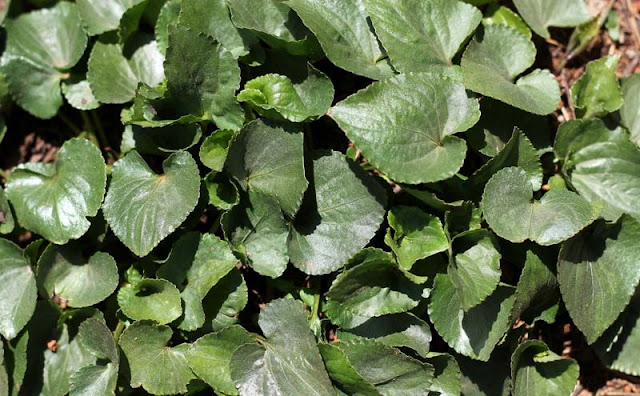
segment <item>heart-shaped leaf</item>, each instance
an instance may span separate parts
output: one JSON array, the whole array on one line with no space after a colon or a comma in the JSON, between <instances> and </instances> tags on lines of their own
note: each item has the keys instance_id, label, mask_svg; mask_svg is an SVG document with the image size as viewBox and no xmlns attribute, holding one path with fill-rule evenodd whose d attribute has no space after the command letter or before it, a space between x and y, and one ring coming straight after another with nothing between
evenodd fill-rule
<instances>
[{"instance_id":1,"label":"heart-shaped leaf","mask_svg":"<svg viewBox=\"0 0 640 396\"><path fill-rule=\"evenodd\" d=\"M640 223L628 216L623 216L616 224L597 223L591 228L585 230L563 245L558 262L558 279L564 302L575 324L586 336L588 342L592 343L613 323L629 302L640 280L640 247L637 242L640 235Z\"/></svg>"},{"instance_id":2,"label":"heart-shaped leaf","mask_svg":"<svg viewBox=\"0 0 640 396\"><path fill-rule=\"evenodd\" d=\"M244 345L257 345L256 340L240 326L233 326L215 333L208 334L200 338L191 345L187 353L187 357L189 365L193 371L216 391L225 395L238 395L238 391L231 377L230 366L232 355L238 348Z\"/></svg>"},{"instance_id":3,"label":"heart-shaped leaf","mask_svg":"<svg viewBox=\"0 0 640 396\"><path fill-rule=\"evenodd\" d=\"M587 64L585 73L577 80L571 88L571 93L573 105L576 109L576 115L581 118L585 118L602 117L616 110L620 109L623 103L623 96L617 79L616 72L620 56L618 55L612 55L607 57L590 62Z\"/></svg>"},{"instance_id":4,"label":"heart-shaped leaf","mask_svg":"<svg viewBox=\"0 0 640 396\"><path fill-rule=\"evenodd\" d=\"M162 279L143 279L133 283L122 286L118 292L117 297L118 303L123 313L130 318L136 320L152 320L161 324L169 323L179 318L182 313L182 303L179 290L169 281Z\"/></svg>"},{"instance_id":5,"label":"heart-shaped leaf","mask_svg":"<svg viewBox=\"0 0 640 396\"><path fill-rule=\"evenodd\" d=\"M131 387L136 388L141 386L149 393L159 395L172 395L186 393L188 383L195 377L188 365L187 360L188 344L182 344L172 347L166 346L174 333L169 326L154 325L148 321L136 322L127 328L120 337L119 344L127 358L131 369Z\"/></svg>"},{"instance_id":6,"label":"heart-shaped leaf","mask_svg":"<svg viewBox=\"0 0 640 396\"><path fill-rule=\"evenodd\" d=\"M238 261L233 254L226 243L211 234L201 234L193 232L184 235L176 242L168 259L157 271L157 276L170 281L181 290L181 296L184 302L184 315L177 327L183 330L193 331L201 327L205 321L205 313L202 305L202 301L210 290L214 286L233 269Z\"/></svg>"},{"instance_id":7,"label":"heart-shaped leaf","mask_svg":"<svg viewBox=\"0 0 640 396\"><path fill-rule=\"evenodd\" d=\"M15 211L18 222L22 227L39 234L53 243L63 244L70 240L80 238L89 228L90 224L86 217L91 217L96 215L101 205L106 184L106 165L100 152L94 144L84 139L74 138L65 142L57 155L56 164L32 163L20 165L14 169L6 187L6 193Z\"/></svg>"},{"instance_id":8,"label":"heart-shaped leaf","mask_svg":"<svg viewBox=\"0 0 640 396\"><path fill-rule=\"evenodd\" d=\"M415 184L438 181L451 177L462 167L466 153L466 143L452 134L466 131L478 121L480 115L477 100L469 98L462 83L438 72L401 75L375 83L339 103L330 110L330 114L355 145L371 163L395 181Z\"/></svg>"},{"instance_id":9,"label":"heart-shaped leaf","mask_svg":"<svg viewBox=\"0 0 640 396\"><path fill-rule=\"evenodd\" d=\"M0 187L0 234L7 234L12 232L15 226L15 222L13 216L12 211L2 187Z\"/></svg>"},{"instance_id":10,"label":"heart-shaped leaf","mask_svg":"<svg viewBox=\"0 0 640 396\"><path fill-rule=\"evenodd\" d=\"M530 73L515 80L520 75L533 64L536 54L535 46L525 35L514 29L503 25L489 25L477 34L464 52L461 63L465 86L471 90L504 102L513 106L535 114L545 115L553 112L558 106L560 99L560 92L558 84L552 74L547 70L536 69Z\"/></svg>"},{"instance_id":11,"label":"heart-shaped leaf","mask_svg":"<svg viewBox=\"0 0 640 396\"><path fill-rule=\"evenodd\" d=\"M369 23L363 0L344 1L336 0L288 0L283 2L293 9L299 16L307 27L314 33L328 58L332 62L337 66L353 73L375 79L383 79L389 77L393 74L393 69Z\"/></svg>"},{"instance_id":12,"label":"heart-shaped leaf","mask_svg":"<svg viewBox=\"0 0 640 396\"><path fill-rule=\"evenodd\" d=\"M498 171L486 185L482 202L483 209L486 221L496 234L514 243L519 243L529 239L541 245L553 245L568 239L593 222L599 216L600 208L592 205L585 199L574 193L563 189L555 189L548 192L539 201L533 199L533 191L529 177L525 171L519 168L510 167Z\"/></svg>"},{"instance_id":13,"label":"heart-shaped leaf","mask_svg":"<svg viewBox=\"0 0 640 396\"><path fill-rule=\"evenodd\" d=\"M320 152L313 162L312 173L312 185L307 192L305 200L293 223L289 240L289 254L294 265L306 273L314 275L325 274L338 270L373 238L383 219L387 200L386 193L382 186L359 166L338 152ZM358 232L352 233L355 228Z\"/></svg>"},{"instance_id":14,"label":"heart-shaped leaf","mask_svg":"<svg viewBox=\"0 0 640 396\"><path fill-rule=\"evenodd\" d=\"M551 351L543 342L535 340L529 340L518 346L512 356L511 363L512 390L513 396L546 395L563 395L570 394L575 387L579 374L579 367L576 360L563 358Z\"/></svg>"},{"instance_id":15,"label":"heart-shaped leaf","mask_svg":"<svg viewBox=\"0 0 640 396\"><path fill-rule=\"evenodd\" d=\"M630 132L632 140L634 140L640 146L640 72L622 80L622 91L624 100L620 112L622 122Z\"/></svg>"},{"instance_id":16,"label":"heart-shaped leaf","mask_svg":"<svg viewBox=\"0 0 640 396\"><path fill-rule=\"evenodd\" d=\"M104 202L103 211L106 219L114 233L128 248L140 257L145 256L161 241L178 227L187 217L197 204L200 191L200 178L197 166L190 154L186 152L177 152L168 157L163 163L164 174L158 176L137 152L132 151L114 165L110 187Z\"/></svg>"},{"instance_id":17,"label":"heart-shaped leaf","mask_svg":"<svg viewBox=\"0 0 640 396\"><path fill-rule=\"evenodd\" d=\"M530 27L539 35L545 38L551 38L547 27L573 27L587 22L590 18L589 12L583 0L568 0L561 2L553 0L513 0L518 11Z\"/></svg>"},{"instance_id":18,"label":"heart-shaped leaf","mask_svg":"<svg viewBox=\"0 0 640 396\"><path fill-rule=\"evenodd\" d=\"M120 21L127 10L143 2L145 0L78 0L77 3L80 15L84 21L87 30L92 36L116 29L120 26Z\"/></svg>"},{"instance_id":19,"label":"heart-shaped leaf","mask_svg":"<svg viewBox=\"0 0 640 396\"><path fill-rule=\"evenodd\" d=\"M64 81L61 86L65 98L70 105L79 110L92 110L97 108L101 105L95 97L87 80L73 80Z\"/></svg>"},{"instance_id":20,"label":"heart-shaped leaf","mask_svg":"<svg viewBox=\"0 0 640 396\"><path fill-rule=\"evenodd\" d=\"M434 0L430 1L394 0L364 0L365 7L372 20L376 32L388 52L394 67L401 72L419 72L427 69L429 65L438 64L449 65L463 43L473 32L480 22L482 15L477 8L457 0Z\"/></svg>"},{"instance_id":21,"label":"heart-shaped leaf","mask_svg":"<svg viewBox=\"0 0 640 396\"><path fill-rule=\"evenodd\" d=\"M45 298L57 297L65 301L71 307L87 307L101 302L113 293L118 285L118 270L115 260L108 253L98 252L87 259L83 254L80 246L76 244L61 246L49 245L43 253L38 262L37 280L39 286L42 290Z\"/></svg>"},{"instance_id":22,"label":"heart-shaped leaf","mask_svg":"<svg viewBox=\"0 0 640 396\"><path fill-rule=\"evenodd\" d=\"M305 177L305 169L303 157L303 134L298 128L292 125L269 121L257 120L245 125L230 147L225 166L226 170L237 180L242 188L249 191L261 193L277 200L286 214L293 216L299 208L308 183Z\"/></svg>"},{"instance_id":23,"label":"heart-shaped leaf","mask_svg":"<svg viewBox=\"0 0 640 396\"><path fill-rule=\"evenodd\" d=\"M0 334L8 340L15 338L20 330L26 325L35 310L37 295L36 283L35 276L28 260L24 255L23 251L16 245L9 241L4 239L0 239L0 288L7 298L0 299Z\"/></svg>"},{"instance_id":24,"label":"heart-shaped leaf","mask_svg":"<svg viewBox=\"0 0 640 396\"><path fill-rule=\"evenodd\" d=\"M274 395L309 394L321 396L335 394L309 326L307 316L301 304L294 300L280 299L269 302L260 312L259 324L267 340L260 345L248 344L237 349L233 354L230 365L231 376L241 396L261 394L267 389L272 389ZM297 340L293 344L290 340Z\"/></svg>"}]
</instances>

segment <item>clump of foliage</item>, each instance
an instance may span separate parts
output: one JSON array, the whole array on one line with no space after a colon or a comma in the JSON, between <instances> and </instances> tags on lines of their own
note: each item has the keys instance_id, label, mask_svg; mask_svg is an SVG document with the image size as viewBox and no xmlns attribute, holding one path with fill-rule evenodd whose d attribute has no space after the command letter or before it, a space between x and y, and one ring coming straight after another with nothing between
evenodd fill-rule
<instances>
[{"instance_id":1,"label":"clump of foliage","mask_svg":"<svg viewBox=\"0 0 640 396\"><path fill-rule=\"evenodd\" d=\"M536 61L536 44L550 37L549 27L574 27L591 21L583 0L514 0L512 9L491 1L429 0L95 0L14 2L2 10L5 44L0 67L3 150L17 150L18 137L34 130L50 135L59 148L54 161L13 164L0 189L0 367L0 395L212 394L229 395L570 395L579 375L578 363L540 340L536 329L568 316L606 366L640 376L640 241L640 76L616 79L616 55L591 62L569 93L577 117L556 126L548 115L557 110L562 94L553 74Z\"/></svg>"}]
</instances>

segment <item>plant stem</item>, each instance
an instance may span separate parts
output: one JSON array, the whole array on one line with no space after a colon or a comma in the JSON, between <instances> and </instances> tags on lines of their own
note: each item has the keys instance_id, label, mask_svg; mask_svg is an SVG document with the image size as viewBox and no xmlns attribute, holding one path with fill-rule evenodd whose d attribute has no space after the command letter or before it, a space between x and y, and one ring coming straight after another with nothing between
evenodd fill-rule
<instances>
[{"instance_id":1,"label":"plant stem","mask_svg":"<svg viewBox=\"0 0 640 396\"><path fill-rule=\"evenodd\" d=\"M124 322L120 321L118 321L116 328L113 333L113 337L116 342L116 344L119 340L121 334L124 330L125 326Z\"/></svg>"},{"instance_id":2,"label":"plant stem","mask_svg":"<svg viewBox=\"0 0 640 396\"><path fill-rule=\"evenodd\" d=\"M71 120L62 113L59 113L58 116L69 129L71 129L75 136L81 135L82 131L82 130L75 125Z\"/></svg>"}]
</instances>

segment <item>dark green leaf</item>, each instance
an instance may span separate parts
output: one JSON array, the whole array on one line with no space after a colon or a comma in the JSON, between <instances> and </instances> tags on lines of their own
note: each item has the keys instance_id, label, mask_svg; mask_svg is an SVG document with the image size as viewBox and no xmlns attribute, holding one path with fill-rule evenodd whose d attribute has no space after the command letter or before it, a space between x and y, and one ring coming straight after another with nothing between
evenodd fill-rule
<instances>
[{"instance_id":1,"label":"dark green leaf","mask_svg":"<svg viewBox=\"0 0 640 396\"><path fill-rule=\"evenodd\" d=\"M8 234L12 232L14 228L15 224L11 208L5 195L4 190L1 186L0 188L0 234Z\"/></svg>"},{"instance_id":2,"label":"dark green leaf","mask_svg":"<svg viewBox=\"0 0 640 396\"><path fill-rule=\"evenodd\" d=\"M574 84L571 88L572 101L576 109L577 116L581 118L586 118L601 117L616 110L620 109L623 103L623 96L616 75L616 71L620 57L619 55L613 55L590 62L586 67L585 73Z\"/></svg>"}]
</instances>

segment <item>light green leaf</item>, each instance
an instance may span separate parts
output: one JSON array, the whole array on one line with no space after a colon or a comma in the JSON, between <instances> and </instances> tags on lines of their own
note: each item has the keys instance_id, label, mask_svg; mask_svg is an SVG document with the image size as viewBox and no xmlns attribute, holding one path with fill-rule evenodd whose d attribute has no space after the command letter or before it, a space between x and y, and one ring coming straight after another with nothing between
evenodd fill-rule
<instances>
[{"instance_id":1,"label":"light green leaf","mask_svg":"<svg viewBox=\"0 0 640 396\"><path fill-rule=\"evenodd\" d=\"M592 343L613 323L629 302L640 280L640 272L637 268L640 264L640 246L637 242L640 237L640 225L636 220L624 215L616 224L597 223L591 228L587 229L563 245L558 262L558 279L564 302L575 324L586 336L588 342Z\"/></svg>"},{"instance_id":2,"label":"light green leaf","mask_svg":"<svg viewBox=\"0 0 640 396\"><path fill-rule=\"evenodd\" d=\"M92 110L97 108L101 105L95 97L87 80L70 80L62 82L62 91L67 101L73 107L80 110Z\"/></svg>"},{"instance_id":3,"label":"light green leaf","mask_svg":"<svg viewBox=\"0 0 640 396\"><path fill-rule=\"evenodd\" d=\"M251 396L259 394L284 395L335 395L314 338L309 327L307 315L301 304L294 300L279 299L269 302L260 314L259 324L266 338L260 346L251 344L242 346L234 352L230 364L231 376L241 396Z\"/></svg>"},{"instance_id":4,"label":"light green leaf","mask_svg":"<svg viewBox=\"0 0 640 396\"><path fill-rule=\"evenodd\" d=\"M623 95L616 74L616 69L621 55L612 55L607 57L589 62L586 67L585 73L577 80L571 88L572 101L576 109L576 115L581 118L603 117L607 114L619 109L623 103Z\"/></svg>"},{"instance_id":5,"label":"light green leaf","mask_svg":"<svg viewBox=\"0 0 640 396\"><path fill-rule=\"evenodd\" d=\"M231 243L246 263L261 275L275 278L280 276L285 270L289 261L289 257L287 249L287 241L289 234L289 227L285 221L278 202L273 198L260 193L250 192L241 198L241 202L223 215L221 222L225 236Z\"/></svg>"},{"instance_id":6,"label":"light green leaf","mask_svg":"<svg viewBox=\"0 0 640 396\"><path fill-rule=\"evenodd\" d=\"M15 211L18 222L23 227L41 235L46 239L57 244L65 244L68 240L80 238L89 228L90 223L86 218L96 215L101 205L106 184L106 166L101 153L95 145L87 140L75 138L65 142L57 155L56 164L30 163L20 165L14 169L6 186L6 194Z\"/></svg>"},{"instance_id":7,"label":"light green leaf","mask_svg":"<svg viewBox=\"0 0 640 396\"><path fill-rule=\"evenodd\" d=\"M369 23L363 0L344 1L340 0L288 0L283 2L297 13L304 23L315 35L329 60L337 66L350 72L377 80L393 76L393 70L383 48L378 41Z\"/></svg>"},{"instance_id":8,"label":"light green leaf","mask_svg":"<svg viewBox=\"0 0 640 396\"><path fill-rule=\"evenodd\" d=\"M70 383L69 396L76 396L115 395L119 366L119 353L112 334L105 324L99 320L91 317L80 325L78 336L78 341L82 348L88 351L98 359L107 360L98 364L82 367L73 374L70 379Z\"/></svg>"},{"instance_id":9,"label":"light green leaf","mask_svg":"<svg viewBox=\"0 0 640 396\"><path fill-rule=\"evenodd\" d=\"M536 54L535 46L525 35L510 27L502 25L491 25L484 27L483 33L477 33L463 54L461 63L465 86L471 90L501 101L529 112L542 115L552 113L557 107L560 101L560 92L558 84L552 74L547 70L537 69L526 75L516 78L533 65Z\"/></svg>"},{"instance_id":10,"label":"light green leaf","mask_svg":"<svg viewBox=\"0 0 640 396\"><path fill-rule=\"evenodd\" d=\"M383 260L372 260L352 267L338 275L327 294L327 298L340 304L342 309L346 309L356 315L371 317L377 317L382 315L406 312L416 307L421 299L424 286L414 283L413 279L407 276L395 262Z\"/></svg>"},{"instance_id":11,"label":"light green leaf","mask_svg":"<svg viewBox=\"0 0 640 396\"><path fill-rule=\"evenodd\" d=\"M495 3L490 5L485 12L486 16L481 20L484 26L492 25L496 24L509 26L517 30L525 35L530 39L532 38L532 32L520 16L507 7L499 5Z\"/></svg>"},{"instance_id":12,"label":"light green leaf","mask_svg":"<svg viewBox=\"0 0 640 396\"><path fill-rule=\"evenodd\" d=\"M80 244L70 244L63 246L49 245L43 253L38 262L37 273L38 285L41 289L45 298L49 299L55 296L67 302L70 307L86 307L94 305L102 301L112 294L118 285L119 277L116 262L108 253L98 252L88 258L83 254Z\"/></svg>"},{"instance_id":13,"label":"light green leaf","mask_svg":"<svg viewBox=\"0 0 640 396\"><path fill-rule=\"evenodd\" d=\"M401 75L376 83L342 101L330 110L330 114L355 145L372 164L395 181L415 184L442 180L453 176L462 166L466 153L466 143L452 134L466 131L478 121L480 115L477 100L468 97L462 84L440 73L429 72L425 73Z\"/></svg>"},{"instance_id":14,"label":"light green leaf","mask_svg":"<svg viewBox=\"0 0 640 396\"><path fill-rule=\"evenodd\" d=\"M200 147L199 154L199 158L203 164L214 171L219 172L223 169L228 153L229 147L236 136L236 132L229 130L217 130L205 139Z\"/></svg>"},{"instance_id":15,"label":"light green leaf","mask_svg":"<svg viewBox=\"0 0 640 396\"><path fill-rule=\"evenodd\" d=\"M63 1L51 8L42 9L21 15L17 18L6 23L7 39L5 56L23 57L33 63L42 67L50 67L61 71L72 68L81 58L87 45L87 37L78 14L77 6L69 2Z\"/></svg>"},{"instance_id":16,"label":"light green leaf","mask_svg":"<svg viewBox=\"0 0 640 396\"><path fill-rule=\"evenodd\" d=\"M204 299L203 304L207 321L205 324L207 329L210 327L214 332L230 326L238 322L239 315L248 302L248 288L240 270L234 268L212 288Z\"/></svg>"},{"instance_id":17,"label":"light green leaf","mask_svg":"<svg viewBox=\"0 0 640 396\"><path fill-rule=\"evenodd\" d=\"M163 127L153 128L145 128L135 125L126 125L122 138L120 149L122 155L134 150L141 154L162 155L188 149L192 147L199 142L202 136L202 132L201 127L197 124L177 124Z\"/></svg>"},{"instance_id":18,"label":"light green leaf","mask_svg":"<svg viewBox=\"0 0 640 396\"><path fill-rule=\"evenodd\" d=\"M15 226L15 222L13 216L12 211L2 187L0 187L0 234L8 234L12 232Z\"/></svg>"},{"instance_id":19,"label":"light green leaf","mask_svg":"<svg viewBox=\"0 0 640 396\"><path fill-rule=\"evenodd\" d=\"M500 281L501 273L500 262L501 258L497 242L492 234L485 230L475 230L464 234L453 241L453 251L458 252L451 260L447 270L449 277L455 288L458 300L465 312L481 303L495 291Z\"/></svg>"},{"instance_id":20,"label":"light green leaf","mask_svg":"<svg viewBox=\"0 0 640 396\"><path fill-rule=\"evenodd\" d=\"M231 377L230 366L233 353L241 346L250 344L257 345L256 339L240 326L231 326L216 333L208 334L200 338L189 347L187 354L187 358L189 365L196 375L202 379L217 392L226 395L238 395L238 391Z\"/></svg>"},{"instance_id":21,"label":"light green leaf","mask_svg":"<svg viewBox=\"0 0 640 396\"><path fill-rule=\"evenodd\" d=\"M77 0L78 10L84 22L88 32L92 35L95 35L117 29L120 25L120 20L128 9L143 2L143 0Z\"/></svg>"},{"instance_id":22,"label":"light green leaf","mask_svg":"<svg viewBox=\"0 0 640 396\"><path fill-rule=\"evenodd\" d=\"M88 63L87 79L96 98L103 103L113 103L118 104L128 102L134 98L139 81L153 87L157 85L164 79L164 72L162 64L164 59L158 49L156 41L152 41L137 48L128 59L123 55L121 46L117 44L105 44L98 41L93 48Z\"/></svg>"},{"instance_id":23,"label":"light green leaf","mask_svg":"<svg viewBox=\"0 0 640 396\"><path fill-rule=\"evenodd\" d=\"M543 342L535 340L529 340L518 346L512 356L511 362L512 392L513 396L546 396L567 395L571 394L578 380L579 372L579 366L574 359L565 359L552 352Z\"/></svg>"},{"instance_id":24,"label":"light green leaf","mask_svg":"<svg viewBox=\"0 0 640 396\"><path fill-rule=\"evenodd\" d=\"M159 12L154 29L155 36L158 44L158 50L164 55L166 55L166 51L168 44L169 26L177 23L181 10L187 8L189 4L194 3L194 1L184 0L186 1L178 0L167 0L162 6ZM214 7L199 7L199 16L206 10L212 9ZM181 20L184 26L190 27L185 22ZM222 2L225 0L220 0L218 1ZM201 0L194 0L197 2Z\"/></svg>"},{"instance_id":25,"label":"light green leaf","mask_svg":"<svg viewBox=\"0 0 640 396\"><path fill-rule=\"evenodd\" d=\"M624 100L620 112L623 125L629 130L632 140L636 142L636 144L640 145L640 72L622 80L622 91Z\"/></svg>"},{"instance_id":26,"label":"light green leaf","mask_svg":"<svg viewBox=\"0 0 640 396\"><path fill-rule=\"evenodd\" d=\"M388 220L390 227L394 230L393 237L393 244L390 246L394 253L400 266L408 270L410 270L414 263L419 260L447 250L450 245L441 224L440 220L435 216L428 214L416 207L402 206L395 206L388 212Z\"/></svg>"},{"instance_id":27,"label":"light green leaf","mask_svg":"<svg viewBox=\"0 0 640 396\"><path fill-rule=\"evenodd\" d=\"M169 280L181 290L181 296L184 303L184 315L178 323L178 329L189 331L193 331L203 326L205 319L205 313L202 305L202 301L210 290L214 286L236 266L237 260L226 243L212 234L200 234L196 232L189 232L178 239L165 263L157 270L157 277Z\"/></svg>"},{"instance_id":28,"label":"light green leaf","mask_svg":"<svg viewBox=\"0 0 640 396\"><path fill-rule=\"evenodd\" d=\"M236 184L232 181L226 173L212 171L203 180L205 187L207 190L210 204L220 209L227 210L232 208L240 202L240 195Z\"/></svg>"},{"instance_id":29,"label":"light green leaf","mask_svg":"<svg viewBox=\"0 0 640 396\"><path fill-rule=\"evenodd\" d=\"M27 323L35 310L37 295L36 280L28 259L26 259L22 250L16 244L4 239L0 239L0 288L7 297L0 300L0 334L8 340L15 338L19 332Z\"/></svg>"},{"instance_id":30,"label":"light green leaf","mask_svg":"<svg viewBox=\"0 0 640 396\"><path fill-rule=\"evenodd\" d=\"M568 177L568 181L580 194L593 203L604 201L603 215L605 219L614 221L623 213L629 213L640 221L640 152L634 144L629 140L629 135L619 127L611 131L599 118L593 120L572 120L561 125L558 132L554 149L556 156L564 162L563 171Z\"/></svg>"},{"instance_id":31,"label":"light green leaf","mask_svg":"<svg viewBox=\"0 0 640 396\"><path fill-rule=\"evenodd\" d=\"M289 240L289 255L294 266L311 275L325 274L338 270L373 238L383 219L387 200L386 193L382 186L359 166L338 152L320 152L313 161L311 172L313 182L294 221Z\"/></svg>"},{"instance_id":32,"label":"light green leaf","mask_svg":"<svg viewBox=\"0 0 640 396\"><path fill-rule=\"evenodd\" d=\"M12 0L7 0L4 4L0 5L0 24L2 24L5 20L6 15L8 12L10 7L11 1Z\"/></svg>"},{"instance_id":33,"label":"light green leaf","mask_svg":"<svg viewBox=\"0 0 640 396\"><path fill-rule=\"evenodd\" d=\"M238 101L247 102L259 113L267 117L277 119L283 118L293 122L301 122L313 119L325 114L333 101L334 89L330 79L323 73L308 64L309 74L305 80L295 82L285 75L275 74L267 74L246 82L244 89L238 95Z\"/></svg>"},{"instance_id":34,"label":"light green leaf","mask_svg":"<svg viewBox=\"0 0 640 396\"><path fill-rule=\"evenodd\" d=\"M119 344L127 358L131 369L131 387L136 388L142 386L147 392L157 395L173 395L187 392L187 383L196 378L188 365L187 361L188 343L170 347L166 345L171 339L173 332L169 326L155 325L149 322L143 321L134 323L125 330L120 337Z\"/></svg>"},{"instance_id":35,"label":"light green leaf","mask_svg":"<svg viewBox=\"0 0 640 396\"><path fill-rule=\"evenodd\" d=\"M371 339L351 342L343 342L332 344L320 344L319 346L331 377L338 385L350 394L365 395L403 396L428 394L433 377L433 367L410 357L396 349L381 344Z\"/></svg>"},{"instance_id":36,"label":"light green leaf","mask_svg":"<svg viewBox=\"0 0 640 396\"><path fill-rule=\"evenodd\" d=\"M592 205L585 199L570 191L561 189L555 189L548 192L539 201L533 199L533 192L530 179L526 172L519 168L510 167L498 171L486 185L482 202L485 219L494 232L503 238L515 243L520 243L529 239L543 246L556 244L568 239L593 222L599 216L600 208Z\"/></svg>"},{"instance_id":37,"label":"light green leaf","mask_svg":"<svg viewBox=\"0 0 640 396\"><path fill-rule=\"evenodd\" d=\"M413 349L422 357L426 357L429 351L429 346L432 338L430 327L426 322L409 312L395 314L385 315L377 317L368 318L362 323L352 328L346 329L342 326L338 334L338 338L343 341L347 341L360 338L373 339L385 345L396 347L407 347Z\"/></svg>"},{"instance_id":38,"label":"light green leaf","mask_svg":"<svg viewBox=\"0 0 640 396\"><path fill-rule=\"evenodd\" d=\"M226 50L223 46L207 36L179 26L170 29L169 42L166 58L164 65L167 82L167 91L171 98L172 110L178 116L173 119L186 115L190 115L213 121L219 128L236 130L240 128L244 120L244 114L242 109L236 101L235 94L240 85L240 69L232 54Z\"/></svg>"},{"instance_id":39,"label":"light green leaf","mask_svg":"<svg viewBox=\"0 0 640 396\"><path fill-rule=\"evenodd\" d=\"M517 10L534 32L545 38L551 38L547 27L573 27L587 22L590 18L589 12L583 0L568 0L564 1L548 0L513 0Z\"/></svg>"},{"instance_id":40,"label":"light green leaf","mask_svg":"<svg viewBox=\"0 0 640 396\"><path fill-rule=\"evenodd\" d=\"M177 152L168 157L163 163L164 174L158 176L137 152L133 151L117 162L113 167L111 184L103 206L104 215L115 235L131 250L140 257L146 256L155 246L178 227L195 207L199 199L200 179L197 165L188 152Z\"/></svg>"},{"instance_id":41,"label":"light green leaf","mask_svg":"<svg viewBox=\"0 0 640 396\"><path fill-rule=\"evenodd\" d=\"M394 67L401 72L418 72L423 71L433 64L452 65L452 59L456 54L465 40L470 36L481 21L482 15L477 8L456 0L436 0L426 1L404 0L364 0L365 7L372 20L376 32L387 51Z\"/></svg>"},{"instance_id":42,"label":"light green leaf","mask_svg":"<svg viewBox=\"0 0 640 396\"><path fill-rule=\"evenodd\" d=\"M277 200L285 213L290 216L294 215L299 208L308 185L305 175L303 148L303 142L304 136L299 128L290 124L261 120L257 120L245 125L238 136L231 145L225 166L226 170L237 180L242 188L248 191L261 193Z\"/></svg>"},{"instance_id":43,"label":"light green leaf","mask_svg":"<svg viewBox=\"0 0 640 396\"><path fill-rule=\"evenodd\" d=\"M161 324L169 323L179 318L183 313L180 295L180 291L169 281L162 279L143 279L130 284L126 284L119 289L117 296L118 303L123 313L128 317L135 320L152 320Z\"/></svg>"},{"instance_id":44,"label":"light green leaf","mask_svg":"<svg viewBox=\"0 0 640 396\"><path fill-rule=\"evenodd\" d=\"M492 295L478 305L465 312L449 275L445 274L438 274L435 278L434 286L430 296L429 311L429 317L439 335L457 352L478 360L487 361L495 347L511 325L509 316L515 299L515 288L507 285L499 285Z\"/></svg>"}]
</instances>

